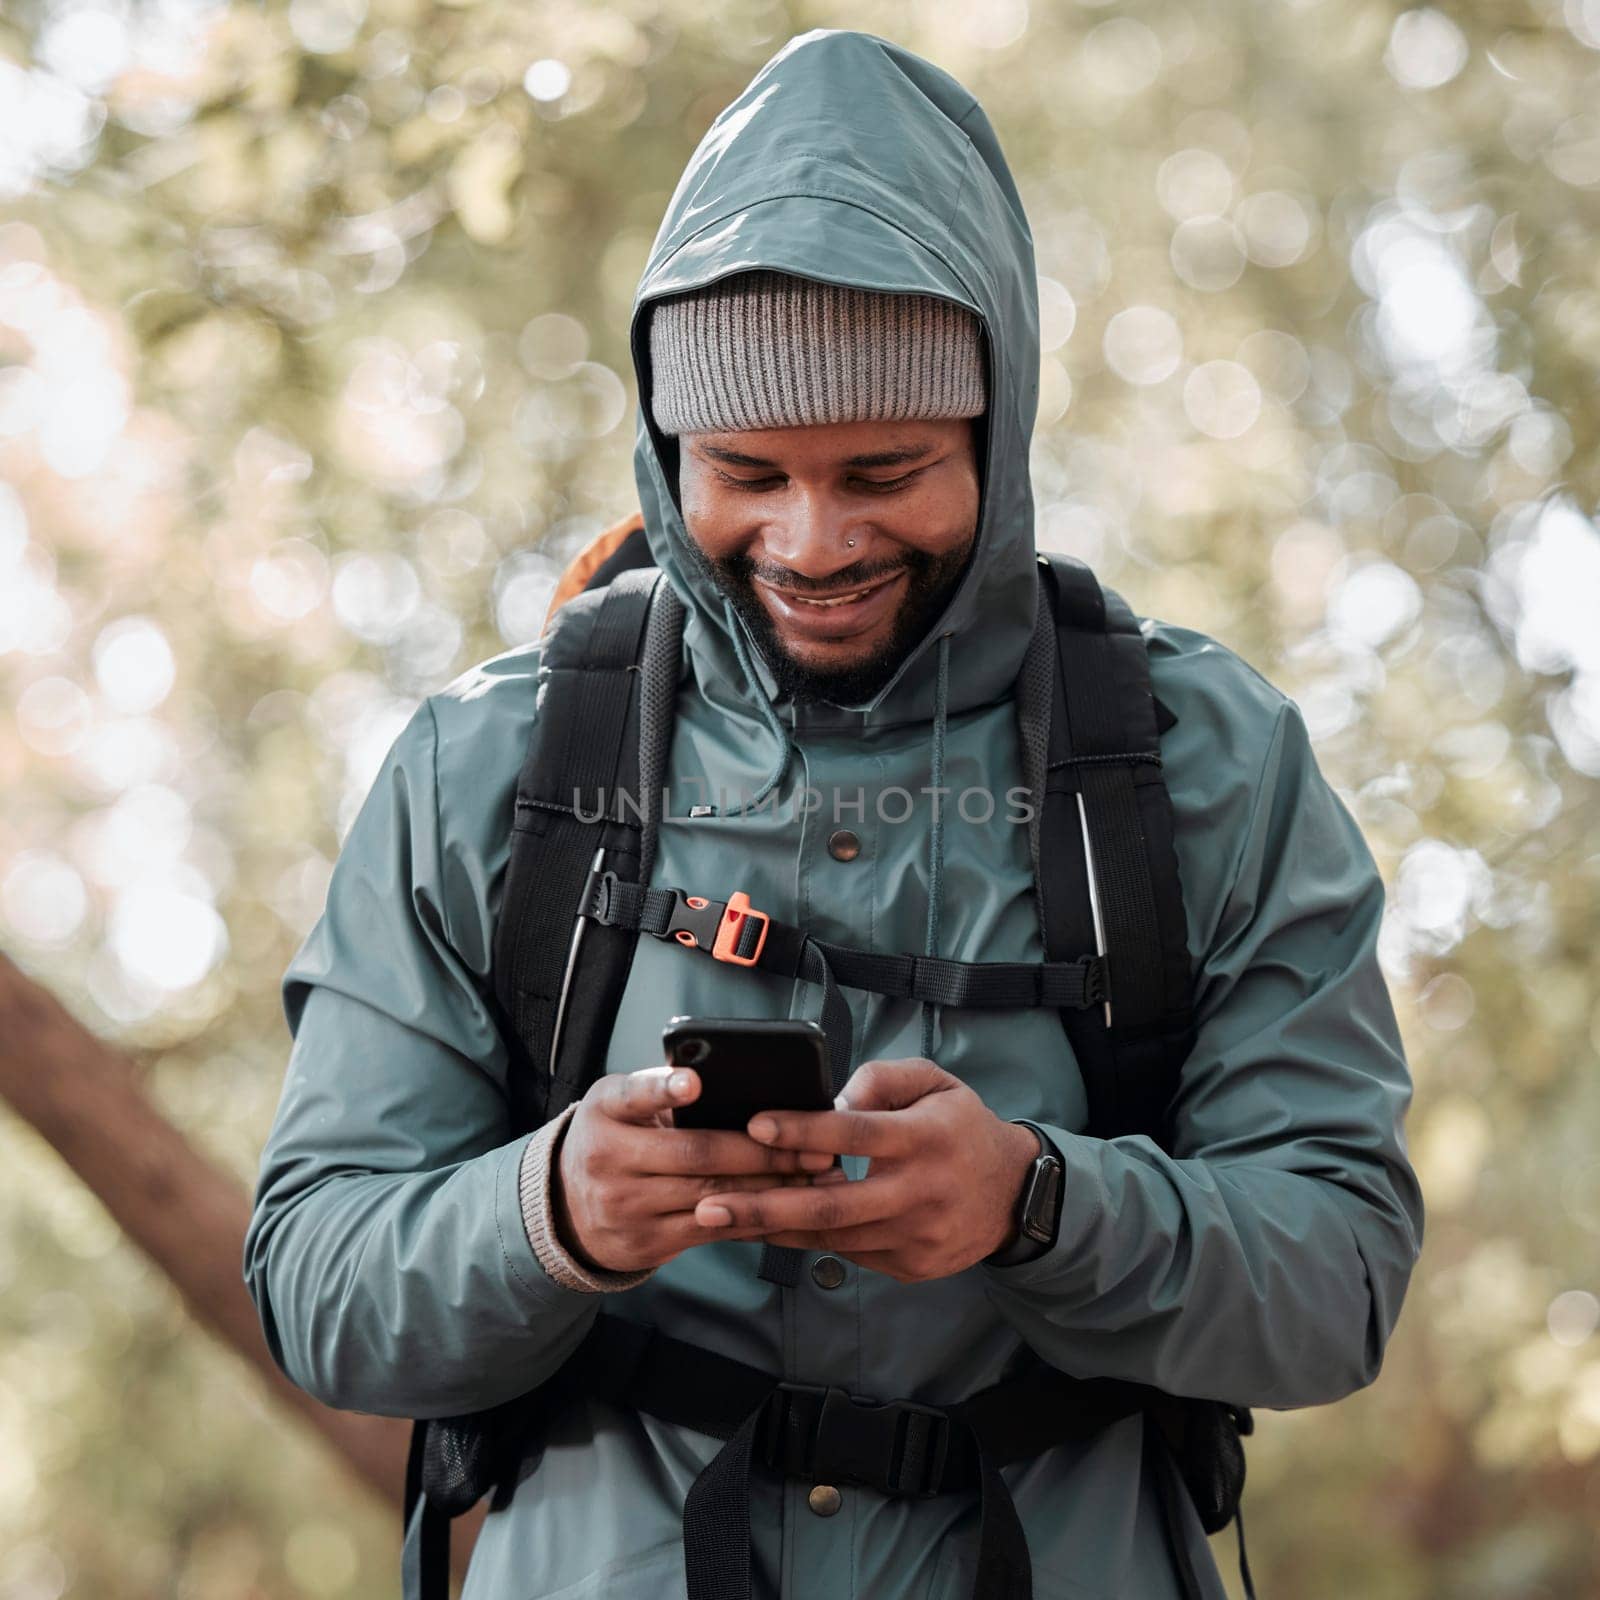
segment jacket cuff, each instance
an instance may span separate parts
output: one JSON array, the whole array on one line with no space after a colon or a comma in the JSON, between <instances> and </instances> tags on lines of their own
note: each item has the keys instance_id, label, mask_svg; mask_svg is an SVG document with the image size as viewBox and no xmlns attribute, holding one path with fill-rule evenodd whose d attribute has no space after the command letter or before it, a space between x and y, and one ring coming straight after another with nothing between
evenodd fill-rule
<instances>
[{"instance_id":1,"label":"jacket cuff","mask_svg":"<svg viewBox=\"0 0 1600 1600\"><path fill-rule=\"evenodd\" d=\"M582 1292L601 1293L633 1288L653 1275L654 1267L632 1272L612 1272L583 1266L560 1242L555 1223L551 1183L558 1159L561 1139L579 1103L575 1102L529 1137L520 1161L518 1186L520 1207L527 1238L539 1262L551 1280L562 1287Z\"/></svg>"}]
</instances>

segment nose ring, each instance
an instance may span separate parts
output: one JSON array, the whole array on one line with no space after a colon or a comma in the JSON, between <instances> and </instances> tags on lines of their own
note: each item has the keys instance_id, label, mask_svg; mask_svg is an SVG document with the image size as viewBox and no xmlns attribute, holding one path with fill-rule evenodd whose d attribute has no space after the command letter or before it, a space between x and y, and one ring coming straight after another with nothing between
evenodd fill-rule
<instances>
[{"instance_id":1,"label":"nose ring","mask_svg":"<svg viewBox=\"0 0 1600 1600\"><path fill-rule=\"evenodd\" d=\"M846 543L848 548L855 548L856 544L856 540L852 538L847 538Z\"/></svg>"}]
</instances>

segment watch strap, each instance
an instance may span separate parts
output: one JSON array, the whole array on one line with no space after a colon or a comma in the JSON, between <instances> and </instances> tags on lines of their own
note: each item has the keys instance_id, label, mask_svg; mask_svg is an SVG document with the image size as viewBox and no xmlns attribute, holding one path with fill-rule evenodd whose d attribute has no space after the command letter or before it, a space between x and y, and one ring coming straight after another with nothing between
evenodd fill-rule
<instances>
[{"instance_id":1,"label":"watch strap","mask_svg":"<svg viewBox=\"0 0 1600 1600\"><path fill-rule=\"evenodd\" d=\"M1034 1131L1041 1150L1026 1175L1018 1201L1016 1236L1010 1243L985 1258L986 1264L1003 1267L1023 1264L1044 1254L1053 1244L1059 1229L1064 1166L1058 1149L1043 1129L1029 1119L1018 1118L1011 1121ZM1051 1189L1045 1215L1039 1216L1042 1185ZM1049 1233L1047 1238L1037 1237L1040 1230Z\"/></svg>"}]
</instances>

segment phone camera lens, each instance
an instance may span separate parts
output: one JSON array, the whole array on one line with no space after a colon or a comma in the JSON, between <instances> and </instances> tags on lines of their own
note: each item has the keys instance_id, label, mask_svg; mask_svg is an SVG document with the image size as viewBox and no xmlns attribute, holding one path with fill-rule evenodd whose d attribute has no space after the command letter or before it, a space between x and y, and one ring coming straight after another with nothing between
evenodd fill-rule
<instances>
[{"instance_id":1,"label":"phone camera lens","mask_svg":"<svg viewBox=\"0 0 1600 1600\"><path fill-rule=\"evenodd\" d=\"M676 1054L679 1064L694 1065L704 1061L710 1052L709 1041L699 1037L686 1037L679 1041Z\"/></svg>"}]
</instances>

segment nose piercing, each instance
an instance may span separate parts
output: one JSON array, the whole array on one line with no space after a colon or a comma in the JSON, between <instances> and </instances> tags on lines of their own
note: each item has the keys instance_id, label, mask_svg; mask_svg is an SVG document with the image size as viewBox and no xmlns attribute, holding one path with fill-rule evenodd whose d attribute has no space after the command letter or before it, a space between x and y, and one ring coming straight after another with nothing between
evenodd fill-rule
<instances>
[{"instance_id":1,"label":"nose piercing","mask_svg":"<svg viewBox=\"0 0 1600 1600\"><path fill-rule=\"evenodd\" d=\"M856 540L852 538L847 538L846 543L848 548L854 548L856 544Z\"/></svg>"}]
</instances>

